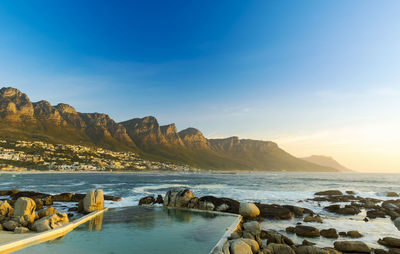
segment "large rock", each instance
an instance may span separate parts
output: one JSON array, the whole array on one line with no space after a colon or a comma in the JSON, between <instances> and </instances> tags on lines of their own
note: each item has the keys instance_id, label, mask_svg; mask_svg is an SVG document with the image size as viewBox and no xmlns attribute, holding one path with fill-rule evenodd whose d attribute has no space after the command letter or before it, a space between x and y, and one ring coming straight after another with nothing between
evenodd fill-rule
<instances>
[{"instance_id":1,"label":"large rock","mask_svg":"<svg viewBox=\"0 0 400 254\"><path fill-rule=\"evenodd\" d=\"M296 225L295 231L296 235L304 237L319 237L320 235L320 231L316 228L309 226L298 225L297 227Z\"/></svg>"},{"instance_id":2,"label":"large rock","mask_svg":"<svg viewBox=\"0 0 400 254\"><path fill-rule=\"evenodd\" d=\"M314 216L314 217L310 215L308 216L307 216L302 220L305 222L314 222L323 223L323 222L322 218L318 215Z\"/></svg>"},{"instance_id":3,"label":"large rock","mask_svg":"<svg viewBox=\"0 0 400 254\"><path fill-rule=\"evenodd\" d=\"M360 213L361 211L358 207L350 205L346 205L343 207L342 207L339 205L331 205L324 208L324 209L329 211L335 213L343 215L355 215Z\"/></svg>"},{"instance_id":4,"label":"large rock","mask_svg":"<svg viewBox=\"0 0 400 254\"><path fill-rule=\"evenodd\" d=\"M347 252L364 253L370 253L371 250L369 246L363 242L359 241L338 241L334 242L334 248L339 251L343 252Z\"/></svg>"},{"instance_id":5,"label":"large rock","mask_svg":"<svg viewBox=\"0 0 400 254\"><path fill-rule=\"evenodd\" d=\"M14 229L14 233L21 234L21 233L25 233L29 232L29 229L25 227L17 227Z\"/></svg>"},{"instance_id":6,"label":"large rock","mask_svg":"<svg viewBox=\"0 0 400 254\"><path fill-rule=\"evenodd\" d=\"M199 203L205 202L210 203L214 205L216 211L226 212L238 214L239 213L239 209L240 203L237 201L229 198L209 196L204 196L200 198L199 199Z\"/></svg>"},{"instance_id":7,"label":"large rock","mask_svg":"<svg viewBox=\"0 0 400 254\"><path fill-rule=\"evenodd\" d=\"M297 246L296 251L295 249L296 254L327 254L330 253L326 250L315 246L306 245L308 246L303 245L298 247Z\"/></svg>"},{"instance_id":8,"label":"large rock","mask_svg":"<svg viewBox=\"0 0 400 254\"><path fill-rule=\"evenodd\" d=\"M0 201L0 215L3 216L8 217L13 215L14 211L14 210L11 206L7 201Z\"/></svg>"},{"instance_id":9,"label":"large rock","mask_svg":"<svg viewBox=\"0 0 400 254\"><path fill-rule=\"evenodd\" d=\"M256 221L252 221L244 223L243 224L244 231L246 231L252 234L253 236L260 235L261 231L261 227L260 224Z\"/></svg>"},{"instance_id":10,"label":"large rock","mask_svg":"<svg viewBox=\"0 0 400 254\"><path fill-rule=\"evenodd\" d=\"M65 225L69 223L69 220L67 214L63 213L55 213L57 214L50 215L42 218L34 222L33 226L33 230L38 231L36 232L41 232L49 230Z\"/></svg>"},{"instance_id":11,"label":"large rock","mask_svg":"<svg viewBox=\"0 0 400 254\"><path fill-rule=\"evenodd\" d=\"M288 208L283 207L279 205L273 204L256 204L260 211L260 216L268 218L278 219L279 220L283 220L292 219L293 216L291 212Z\"/></svg>"},{"instance_id":12,"label":"large rock","mask_svg":"<svg viewBox=\"0 0 400 254\"><path fill-rule=\"evenodd\" d=\"M257 253L259 251L260 247L257 241L250 239L242 239L242 241L243 241L250 246L253 253Z\"/></svg>"},{"instance_id":13,"label":"large rock","mask_svg":"<svg viewBox=\"0 0 400 254\"><path fill-rule=\"evenodd\" d=\"M154 197L152 196L148 196L144 197L140 199L138 204L141 205L147 205L154 204L156 201Z\"/></svg>"},{"instance_id":14,"label":"large rock","mask_svg":"<svg viewBox=\"0 0 400 254\"><path fill-rule=\"evenodd\" d=\"M272 232L264 232L266 233L267 245L271 244L272 243L281 244L285 244L290 246L294 245L294 243L291 239L286 236L276 232L270 231Z\"/></svg>"},{"instance_id":15,"label":"large rock","mask_svg":"<svg viewBox=\"0 0 400 254\"><path fill-rule=\"evenodd\" d=\"M19 197L15 203L15 205L14 216L19 217L21 216L28 215L30 216L35 215L36 204L35 203L31 198L21 197L20 198Z\"/></svg>"},{"instance_id":16,"label":"large rock","mask_svg":"<svg viewBox=\"0 0 400 254\"><path fill-rule=\"evenodd\" d=\"M72 198L73 194L71 193L63 193L59 194L52 196L53 201L58 202L68 202L72 201Z\"/></svg>"},{"instance_id":17,"label":"large rock","mask_svg":"<svg viewBox=\"0 0 400 254\"><path fill-rule=\"evenodd\" d=\"M295 252L292 248L285 244L279 244L271 243L273 244L269 244L266 249L267 250L272 254L295 254Z\"/></svg>"},{"instance_id":18,"label":"large rock","mask_svg":"<svg viewBox=\"0 0 400 254\"><path fill-rule=\"evenodd\" d=\"M83 209L85 213L89 213L95 211L103 210L104 208L104 198L103 191L101 190L90 190L86 195L83 200Z\"/></svg>"},{"instance_id":19,"label":"large rock","mask_svg":"<svg viewBox=\"0 0 400 254\"><path fill-rule=\"evenodd\" d=\"M239 212L239 214L246 218L251 218L256 217L260 215L260 211L258 207L255 204L251 203L240 203Z\"/></svg>"},{"instance_id":20,"label":"large rock","mask_svg":"<svg viewBox=\"0 0 400 254\"><path fill-rule=\"evenodd\" d=\"M399 197L399 194L395 192L387 192L386 196L389 197Z\"/></svg>"},{"instance_id":21,"label":"large rock","mask_svg":"<svg viewBox=\"0 0 400 254\"><path fill-rule=\"evenodd\" d=\"M232 242L230 246L230 250L231 254L253 254L253 252L250 245L249 245L242 239L237 239L233 241Z\"/></svg>"},{"instance_id":22,"label":"large rock","mask_svg":"<svg viewBox=\"0 0 400 254\"><path fill-rule=\"evenodd\" d=\"M399 238L387 237L382 238L384 239L379 239L378 242L380 244L388 247L395 248L400 248L400 240Z\"/></svg>"},{"instance_id":23,"label":"large rock","mask_svg":"<svg viewBox=\"0 0 400 254\"><path fill-rule=\"evenodd\" d=\"M188 189L175 189L173 190L169 190L166 194L165 196L163 205L166 206L170 207L183 208L187 208L189 203L194 197L193 193Z\"/></svg>"},{"instance_id":24,"label":"large rock","mask_svg":"<svg viewBox=\"0 0 400 254\"><path fill-rule=\"evenodd\" d=\"M339 237L337 233L336 229L332 228L328 229L324 229L320 231L321 236L322 236L326 238L337 238Z\"/></svg>"}]
</instances>

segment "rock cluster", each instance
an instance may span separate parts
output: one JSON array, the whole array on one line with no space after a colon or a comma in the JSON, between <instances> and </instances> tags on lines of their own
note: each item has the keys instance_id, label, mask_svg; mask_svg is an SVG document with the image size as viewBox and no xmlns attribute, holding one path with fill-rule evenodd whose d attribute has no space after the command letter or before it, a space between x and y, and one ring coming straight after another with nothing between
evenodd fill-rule
<instances>
[{"instance_id":1,"label":"rock cluster","mask_svg":"<svg viewBox=\"0 0 400 254\"><path fill-rule=\"evenodd\" d=\"M25 233L31 231L41 232L53 229L65 225L69 223L68 214L59 212L53 206L52 208L53 201L64 202L72 202L74 195L70 193L65 193L53 196L46 194L34 192L21 192L14 190L12 191L0 191L0 196L10 196L11 200L0 201L0 230L14 231L16 233ZM104 199L102 190L92 190L82 197L80 202L82 207L82 213L88 213L97 210L104 209Z\"/></svg>"}]
</instances>

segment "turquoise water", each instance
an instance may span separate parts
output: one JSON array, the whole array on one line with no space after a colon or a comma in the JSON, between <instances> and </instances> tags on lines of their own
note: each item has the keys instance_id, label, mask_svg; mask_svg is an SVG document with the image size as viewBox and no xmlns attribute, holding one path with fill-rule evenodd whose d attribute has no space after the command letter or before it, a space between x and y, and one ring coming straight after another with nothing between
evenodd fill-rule
<instances>
[{"instance_id":1,"label":"turquoise water","mask_svg":"<svg viewBox=\"0 0 400 254\"><path fill-rule=\"evenodd\" d=\"M65 236L61 238L45 243L29 247L16 253L36 254L51 253L68 254L73 253L77 254L104 253L138 254L143 253L161 253L178 254L182 253L200 254L209 253L224 233L227 227L233 223L235 217L171 209L161 208L137 207L131 207L127 208L122 208L110 209L105 213L103 218L99 217L95 220L80 226Z\"/></svg>"}]
</instances>

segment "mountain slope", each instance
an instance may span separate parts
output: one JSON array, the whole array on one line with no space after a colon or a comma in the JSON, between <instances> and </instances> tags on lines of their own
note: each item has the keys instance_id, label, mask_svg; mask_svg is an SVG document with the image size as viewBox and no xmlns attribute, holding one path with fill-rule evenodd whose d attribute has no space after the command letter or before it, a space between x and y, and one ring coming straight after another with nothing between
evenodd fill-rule
<instances>
[{"instance_id":1,"label":"mountain slope","mask_svg":"<svg viewBox=\"0 0 400 254\"><path fill-rule=\"evenodd\" d=\"M319 165L329 167L336 169L340 171L353 171L351 170L337 162L336 160L331 157L327 156L319 155L313 155L308 157L302 158L303 160Z\"/></svg>"},{"instance_id":2,"label":"mountain slope","mask_svg":"<svg viewBox=\"0 0 400 254\"><path fill-rule=\"evenodd\" d=\"M199 168L221 170L258 170L317 171L336 171L331 167L317 165L294 157L281 149L274 142L243 139L235 137L223 139L208 139L198 130L194 128L188 128L179 132L177 130L175 124L160 126L156 118L151 116L133 119L118 123L105 114L97 113L79 113L72 106L65 104L59 104L53 107L48 101L41 101L32 103L27 95L14 88L0 88L0 138L42 140L49 142L58 143L80 144L101 146L109 149L134 151L147 158L159 160L166 160L185 163Z\"/></svg>"}]
</instances>

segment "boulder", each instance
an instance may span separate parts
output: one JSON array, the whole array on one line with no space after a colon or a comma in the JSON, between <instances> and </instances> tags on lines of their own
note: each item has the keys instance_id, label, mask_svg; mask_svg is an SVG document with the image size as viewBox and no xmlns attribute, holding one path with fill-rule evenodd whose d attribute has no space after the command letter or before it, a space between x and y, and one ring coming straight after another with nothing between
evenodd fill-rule
<instances>
[{"instance_id":1,"label":"boulder","mask_svg":"<svg viewBox=\"0 0 400 254\"><path fill-rule=\"evenodd\" d=\"M260 211L258 207L255 204L251 203L240 203L239 212L239 214L246 218L252 218L256 217L260 215Z\"/></svg>"},{"instance_id":2,"label":"boulder","mask_svg":"<svg viewBox=\"0 0 400 254\"><path fill-rule=\"evenodd\" d=\"M340 191L338 190L329 190L325 191L317 192L313 195L321 195L325 196L334 195L342 195L344 194Z\"/></svg>"},{"instance_id":3,"label":"boulder","mask_svg":"<svg viewBox=\"0 0 400 254\"><path fill-rule=\"evenodd\" d=\"M303 246L298 246L295 250L296 254L327 254L330 253L326 250L315 246L305 245L301 245Z\"/></svg>"},{"instance_id":4,"label":"boulder","mask_svg":"<svg viewBox=\"0 0 400 254\"><path fill-rule=\"evenodd\" d=\"M261 228L260 224L256 221L252 221L244 223L243 224L244 231L246 231L250 233L254 236L262 234L261 233Z\"/></svg>"},{"instance_id":5,"label":"boulder","mask_svg":"<svg viewBox=\"0 0 400 254\"><path fill-rule=\"evenodd\" d=\"M292 248L285 244L279 244L271 243L273 244L269 244L266 248L266 250L270 251L271 254L296 254L294 250Z\"/></svg>"},{"instance_id":6,"label":"boulder","mask_svg":"<svg viewBox=\"0 0 400 254\"><path fill-rule=\"evenodd\" d=\"M348 252L353 253L351 252L360 253L369 253L371 252L371 248L366 244L364 242L358 241L337 241L335 242L334 243L334 248L339 251L344 252Z\"/></svg>"},{"instance_id":7,"label":"boulder","mask_svg":"<svg viewBox=\"0 0 400 254\"><path fill-rule=\"evenodd\" d=\"M250 246L253 253L257 253L259 251L260 247L257 241L250 239L242 239L242 241L243 241L248 245Z\"/></svg>"},{"instance_id":8,"label":"boulder","mask_svg":"<svg viewBox=\"0 0 400 254\"><path fill-rule=\"evenodd\" d=\"M58 213L58 211L53 207L49 207L46 209L44 209L38 212L39 219L40 218L42 218L47 216L52 215L56 213Z\"/></svg>"},{"instance_id":9,"label":"boulder","mask_svg":"<svg viewBox=\"0 0 400 254\"><path fill-rule=\"evenodd\" d=\"M400 248L390 248L388 253L391 254L400 254Z\"/></svg>"},{"instance_id":10,"label":"boulder","mask_svg":"<svg viewBox=\"0 0 400 254\"><path fill-rule=\"evenodd\" d=\"M230 253L233 254L253 254L253 252L250 246L242 239L237 239L233 241L232 240L230 247Z\"/></svg>"},{"instance_id":11,"label":"boulder","mask_svg":"<svg viewBox=\"0 0 400 254\"><path fill-rule=\"evenodd\" d=\"M304 239L302 243L302 245L311 246L313 246L317 244L312 242L311 242L305 239Z\"/></svg>"},{"instance_id":12,"label":"boulder","mask_svg":"<svg viewBox=\"0 0 400 254\"><path fill-rule=\"evenodd\" d=\"M296 230L295 231L295 227L290 226L288 227L284 230L288 233L290 233L294 234Z\"/></svg>"},{"instance_id":13,"label":"boulder","mask_svg":"<svg viewBox=\"0 0 400 254\"><path fill-rule=\"evenodd\" d=\"M238 214L239 212L239 208L240 204L238 201L228 198L222 197L222 198L211 196L204 196L200 198L199 197L199 202L205 202L205 201L213 204L215 208L215 210L225 212L233 213Z\"/></svg>"},{"instance_id":14,"label":"boulder","mask_svg":"<svg viewBox=\"0 0 400 254\"><path fill-rule=\"evenodd\" d=\"M396 226L399 231L400 229L400 217L399 217L395 219L394 218L393 222L395 226Z\"/></svg>"},{"instance_id":15,"label":"boulder","mask_svg":"<svg viewBox=\"0 0 400 254\"><path fill-rule=\"evenodd\" d=\"M305 208L295 206L291 205L285 205L281 206L283 207L290 210L296 217L301 217L305 214L314 214L314 212L312 210Z\"/></svg>"},{"instance_id":16,"label":"boulder","mask_svg":"<svg viewBox=\"0 0 400 254\"><path fill-rule=\"evenodd\" d=\"M17 199L17 200L15 203L14 216L18 217L26 215L35 215L36 204L35 203L31 198L21 197Z\"/></svg>"},{"instance_id":17,"label":"boulder","mask_svg":"<svg viewBox=\"0 0 400 254\"><path fill-rule=\"evenodd\" d=\"M29 229L25 227L17 227L14 229L14 233L21 234L21 233L25 233L29 232Z\"/></svg>"},{"instance_id":18,"label":"boulder","mask_svg":"<svg viewBox=\"0 0 400 254\"><path fill-rule=\"evenodd\" d=\"M103 210L104 208L104 198L103 191L101 190L90 190L86 195L83 200L82 205L83 203L83 209L85 213L89 213L95 211Z\"/></svg>"},{"instance_id":19,"label":"boulder","mask_svg":"<svg viewBox=\"0 0 400 254\"><path fill-rule=\"evenodd\" d=\"M208 201L200 201L200 199L198 203L198 207L200 210L204 210L213 211L215 207L213 203Z\"/></svg>"},{"instance_id":20,"label":"boulder","mask_svg":"<svg viewBox=\"0 0 400 254\"><path fill-rule=\"evenodd\" d=\"M332 228L328 229L324 229L320 231L320 235L326 238L337 238L339 237L337 233L336 229Z\"/></svg>"},{"instance_id":21,"label":"boulder","mask_svg":"<svg viewBox=\"0 0 400 254\"><path fill-rule=\"evenodd\" d=\"M166 206L170 207L183 208L187 208L190 201L190 200L194 198L194 196L192 192L188 189L173 189L175 190L170 190L166 193L163 205Z\"/></svg>"},{"instance_id":22,"label":"boulder","mask_svg":"<svg viewBox=\"0 0 400 254\"><path fill-rule=\"evenodd\" d=\"M387 237L382 238L384 239L379 239L378 242L379 244L392 248L400 248L400 240L399 238Z\"/></svg>"},{"instance_id":23,"label":"boulder","mask_svg":"<svg viewBox=\"0 0 400 254\"><path fill-rule=\"evenodd\" d=\"M16 200L20 198L20 197L24 197L33 199L40 198L45 198L51 195L43 193L42 193L31 191L20 191L18 192L17 192L10 194L10 197L14 200Z\"/></svg>"},{"instance_id":24,"label":"boulder","mask_svg":"<svg viewBox=\"0 0 400 254\"><path fill-rule=\"evenodd\" d=\"M314 216L314 217L310 215L308 216L307 216L302 220L305 222L312 222L323 223L323 222L322 218L318 215Z\"/></svg>"},{"instance_id":25,"label":"boulder","mask_svg":"<svg viewBox=\"0 0 400 254\"><path fill-rule=\"evenodd\" d=\"M360 213L361 212L359 208L354 206L348 205L342 207L339 205L331 205L324 208L324 209L329 211L330 212L339 214L344 215L355 215Z\"/></svg>"},{"instance_id":26,"label":"boulder","mask_svg":"<svg viewBox=\"0 0 400 254\"><path fill-rule=\"evenodd\" d=\"M18 228L19 224L19 223L15 221L11 220L4 222L2 225L4 229L10 231L14 231L17 226Z\"/></svg>"},{"instance_id":27,"label":"boulder","mask_svg":"<svg viewBox=\"0 0 400 254\"><path fill-rule=\"evenodd\" d=\"M374 249L373 252L374 250L374 254L388 254L389 252L383 249Z\"/></svg>"},{"instance_id":28,"label":"boulder","mask_svg":"<svg viewBox=\"0 0 400 254\"><path fill-rule=\"evenodd\" d=\"M14 210L11 206L7 201L0 201L0 215L2 216L9 217L13 215L14 211Z\"/></svg>"},{"instance_id":29,"label":"boulder","mask_svg":"<svg viewBox=\"0 0 400 254\"><path fill-rule=\"evenodd\" d=\"M292 219L293 216L291 211L287 208L283 207L279 205L273 204L258 204L257 202L256 206L259 208L260 212L260 216L267 218L271 218L281 220L287 220Z\"/></svg>"},{"instance_id":30,"label":"boulder","mask_svg":"<svg viewBox=\"0 0 400 254\"><path fill-rule=\"evenodd\" d=\"M362 236L362 234L357 231L352 230L354 231L349 231L346 233L346 237L347 236L351 238L361 238Z\"/></svg>"},{"instance_id":31,"label":"boulder","mask_svg":"<svg viewBox=\"0 0 400 254\"><path fill-rule=\"evenodd\" d=\"M281 244L285 244L290 246L294 245L294 243L291 239L286 236L276 232L267 232L267 245L271 244L272 243Z\"/></svg>"},{"instance_id":32,"label":"boulder","mask_svg":"<svg viewBox=\"0 0 400 254\"><path fill-rule=\"evenodd\" d=\"M147 205L154 204L156 201L154 197L152 196L148 196L141 198L139 201L139 205Z\"/></svg>"},{"instance_id":33,"label":"boulder","mask_svg":"<svg viewBox=\"0 0 400 254\"><path fill-rule=\"evenodd\" d=\"M155 202L158 204L163 204L163 199L162 195L157 195L157 198Z\"/></svg>"},{"instance_id":34,"label":"boulder","mask_svg":"<svg viewBox=\"0 0 400 254\"><path fill-rule=\"evenodd\" d=\"M50 215L42 218L34 222L33 226L33 230L38 231L36 232L41 232L49 230L65 225L69 223L69 220L67 214L63 213L55 213L57 214Z\"/></svg>"},{"instance_id":35,"label":"boulder","mask_svg":"<svg viewBox=\"0 0 400 254\"><path fill-rule=\"evenodd\" d=\"M298 225L297 227L296 225L295 231L296 235L304 237L319 237L320 235L320 231L316 228L309 226Z\"/></svg>"}]
</instances>

